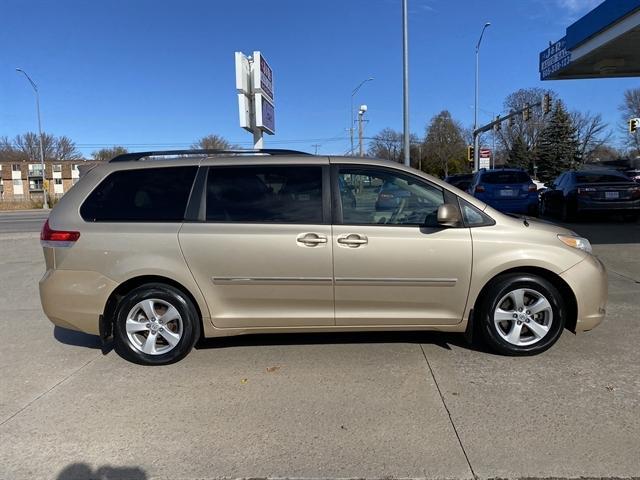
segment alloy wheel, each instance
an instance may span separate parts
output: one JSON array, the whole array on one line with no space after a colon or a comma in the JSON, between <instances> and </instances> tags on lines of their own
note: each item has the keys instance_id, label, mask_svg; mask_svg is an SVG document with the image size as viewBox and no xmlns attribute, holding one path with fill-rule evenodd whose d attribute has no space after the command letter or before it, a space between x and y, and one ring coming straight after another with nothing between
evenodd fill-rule
<instances>
[{"instance_id":1,"label":"alloy wheel","mask_svg":"<svg viewBox=\"0 0 640 480\"><path fill-rule=\"evenodd\" d=\"M510 291L499 300L493 314L494 323L497 332L502 339L515 346L529 346L539 342L549 333L553 320L553 310L550 302L541 292L528 288L521 288Z\"/></svg>"},{"instance_id":2,"label":"alloy wheel","mask_svg":"<svg viewBox=\"0 0 640 480\"><path fill-rule=\"evenodd\" d=\"M153 298L140 301L131 309L127 317L125 326L128 338L133 347L141 352L151 355L162 355L172 350L179 342L183 333L183 323L181 315L175 307L168 302L160 299Z\"/></svg>"}]
</instances>

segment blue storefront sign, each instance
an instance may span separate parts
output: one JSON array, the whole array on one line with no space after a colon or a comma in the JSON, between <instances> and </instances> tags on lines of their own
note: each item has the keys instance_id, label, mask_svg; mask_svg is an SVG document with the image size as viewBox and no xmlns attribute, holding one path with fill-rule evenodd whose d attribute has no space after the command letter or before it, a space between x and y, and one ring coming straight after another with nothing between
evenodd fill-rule
<instances>
[{"instance_id":1,"label":"blue storefront sign","mask_svg":"<svg viewBox=\"0 0 640 480\"><path fill-rule=\"evenodd\" d=\"M540 53L539 62L540 79L544 80L558 71L568 66L571 61L571 52L566 47L566 37L563 37L562 39L556 42Z\"/></svg>"}]
</instances>

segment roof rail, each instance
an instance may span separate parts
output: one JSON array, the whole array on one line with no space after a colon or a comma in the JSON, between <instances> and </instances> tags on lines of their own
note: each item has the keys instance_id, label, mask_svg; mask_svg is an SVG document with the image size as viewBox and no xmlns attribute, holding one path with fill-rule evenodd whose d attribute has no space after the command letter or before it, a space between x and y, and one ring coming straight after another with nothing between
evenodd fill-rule
<instances>
[{"instance_id":1,"label":"roof rail","mask_svg":"<svg viewBox=\"0 0 640 480\"><path fill-rule=\"evenodd\" d=\"M306 152L284 149L191 149L187 150L177 150L155 151L137 152L121 154L111 159L108 163L132 161L138 161L145 157L165 156L192 155L234 154L255 154L278 155L312 155Z\"/></svg>"}]
</instances>

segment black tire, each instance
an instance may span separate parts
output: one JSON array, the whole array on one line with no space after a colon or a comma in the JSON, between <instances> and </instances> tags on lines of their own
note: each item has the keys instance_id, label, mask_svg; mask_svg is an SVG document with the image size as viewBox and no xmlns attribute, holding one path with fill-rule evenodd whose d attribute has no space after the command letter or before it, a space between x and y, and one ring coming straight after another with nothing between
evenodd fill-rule
<instances>
[{"instance_id":1,"label":"black tire","mask_svg":"<svg viewBox=\"0 0 640 480\"><path fill-rule=\"evenodd\" d=\"M548 212L546 202L543 197L542 199L541 197L539 204L539 213L540 217L546 217L548 216Z\"/></svg>"},{"instance_id":2,"label":"black tire","mask_svg":"<svg viewBox=\"0 0 640 480\"><path fill-rule=\"evenodd\" d=\"M563 204L562 205L561 213L560 217L563 222L570 222L575 220L575 215L574 210L570 205L568 200L564 200Z\"/></svg>"},{"instance_id":3,"label":"black tire","mask_svg":"<svg viewBox=\"0 0 640 480\"><path fill-rule=\"evenodd\" d=\"M495 352L506 355L515 356L535 355L548 349L556 342L562 333L566 320L566 307L561 295L557 288L551 283L540 276L524 273L520 274L516 273L503 275L494 280L484 291L480 300L477 319L480 332L487 345ZM544 336L534 343L523 346L512 344L501 336L495 323L493 315L500 301L510 292L517 289L529 289L543 295L550 304L552 315L548 332ZM525 334L533 335L533 331L525 328L527 323L521 322Z\"/></svg>"},{"instance_id":4,"label":"black tire","mask_svg":"<svg viewBox=\"0 0 640 480\"><path fill-rule=\"evenodd\" d=\"M138 364L147 365L164 365L176 362L185 357L191 350L200 336L201 324L197 310L187 294L176 288L162 283L153 283L137 287L122 298L117 306L114 318L114 346L117 353L125 359ZM139 349L129 337L126 330L126 322L129 314L142 300L155 299L173 306L178 312L181 322L181 334L179 340L170 350L165 353L151 354L145 353ZM158 341L153 343L167 343L160 348L168 348L169 344L164 338L159 338L162 334L158 332ZM176 325L177 319L164 327L179 330ZM143 338L146 332L141 332L134 340Z\"/></svg>"}]
</instances>

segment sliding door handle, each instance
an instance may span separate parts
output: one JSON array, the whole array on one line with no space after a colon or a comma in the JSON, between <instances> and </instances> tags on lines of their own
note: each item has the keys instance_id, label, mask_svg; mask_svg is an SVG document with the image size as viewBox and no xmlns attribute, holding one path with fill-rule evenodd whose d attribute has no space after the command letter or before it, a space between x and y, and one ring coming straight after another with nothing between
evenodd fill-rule
<instances>
[{"instance_id":1,"label":"sliding door handle","mask_svg":"<svg viewBox=\"0 0 640 480\"><path fill-rule=\"evenodd\" d=\"M365 235L357 234L349 234L342 236L338 237L337 242L341 245L343 245L351 248L355 248L368 243L368 239Z\"/></svg>"}]
</instances>

